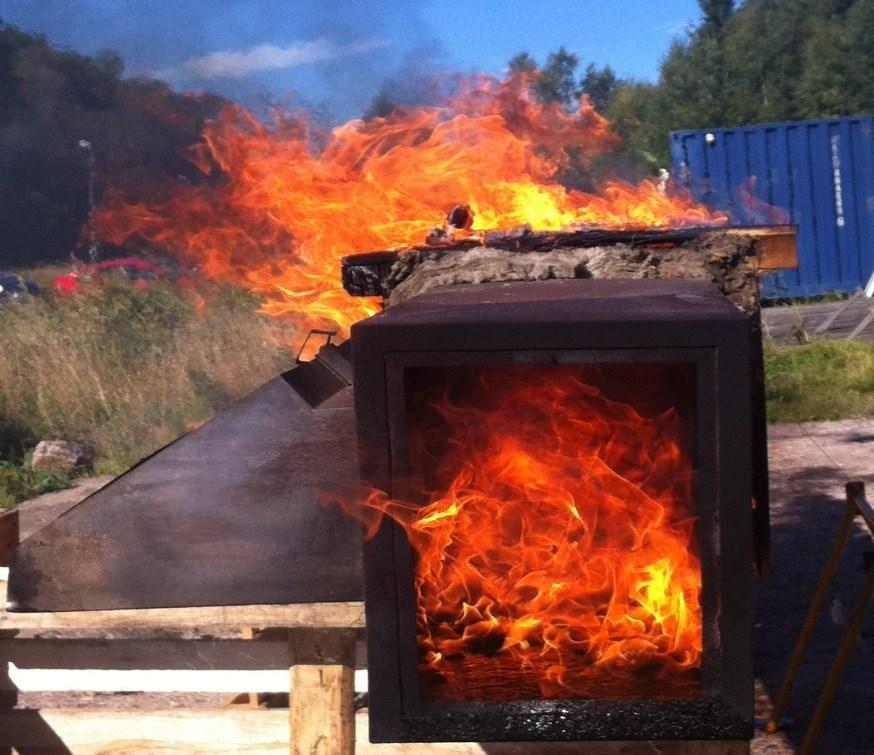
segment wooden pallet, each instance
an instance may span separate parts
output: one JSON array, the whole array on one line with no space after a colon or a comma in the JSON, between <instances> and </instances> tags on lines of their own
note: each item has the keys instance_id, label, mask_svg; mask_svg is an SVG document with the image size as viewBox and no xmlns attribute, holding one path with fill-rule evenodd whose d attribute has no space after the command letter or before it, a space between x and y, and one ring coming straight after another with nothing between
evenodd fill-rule
<instances>
[{"instance_id":1,"label":"wooden pallet","mask_svg":"<svg viewBox=\"0 0 874 755\"><path fill-rule=\"evenodd\" d=\"M489 744L461 743L432 745L367 743L367 711L353 715L354 668L364 665L355 655L364 629L364 606L360 602L299 605L270 605L13 614L0 609L0 755L14 752L87 755L111 753L213 754L290 752L296 755L443 755L638 755L749 755L748 742L642 742ZM15 709L17 690L8 672L9 661L21 669L79 669L238 670L289 669L289 710L270 710L248 705L202 710ZM17 515L0 515L0 543L17 541ZM0 579L0 599L5 606L6 582ZM0 563L8 563L8 553L0 549ZM216 640L215 635L237 637Z\"/></svg>"},{"instance_id":2,"label":"wooden pallet","mask_svg":"<svg viewBox=\"0 0 874 755\"><path fill-rule=\"evenodd\" d=\"M537 755L569 753L584 755L634 755L641 752L677 755L749 755L748 742L681 742L491 745L485 749L474 743L430 745L372 745L367 742L367 719L365 710L353 717L354 647L363 625L363 605L350 603L309 606L268 606L77 612L54 614L0 614L0 660L0 689L5 707L0 708L0 753L12 751L90 755L111 752L138 753L248 753L289 752L302 755L404 754L473 755L496 752ZM204 710L123 711L76 709L11 709L17 692L5 669L10 660L19 668L84 669L199 669L290 669L290 706L288 711L241 706ZM276 632L249 632L253 639L186 639L162 636L171 633L226 633L251 624L287 629L286 639ZM100 635L110 631L148 632L151 636L134 639L110 639ZM18 633L51 633L46 637L14 636ZM0 597L5 597L5 583L0 581Z\"/></svg>"},{"instance_id":3,"label":"wooden pallet","mask_svg":"<svg viewBox=\"0 0 874 755\"><path fill-rule=\"evenodd\" d=\"M48 613L0 613L0 752L92 753L103 752L284 752L350 755L355 751L353 706L355 650L365 622L362 602L297 605L270 605ZM9 661L19 668L80 669L160 669L164 670L289 669L289 711L252 708L185 711L14 710L18 692L9 674ZM109 633L136 634L136 638L106 638ZM208 635L235 635L241 639L211 639ZM0 580L0 597L5 605L6 583ZM280 629L263 634L252 627Z\"/></svg>"}]
</instances>

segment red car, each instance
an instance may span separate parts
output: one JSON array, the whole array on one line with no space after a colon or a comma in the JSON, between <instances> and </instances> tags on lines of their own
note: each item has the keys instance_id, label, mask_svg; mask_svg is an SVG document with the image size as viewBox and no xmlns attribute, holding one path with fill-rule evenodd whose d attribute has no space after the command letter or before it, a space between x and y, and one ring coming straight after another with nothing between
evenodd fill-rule
<instances>
[{"instance_id":1,"label":"red car","mask_svg":"<svg viewBox=\"0 0 874 755\"><path fill-rule=\"evenodd\" d=\"M73 295L78 292L83 281L96 281L103 277L108 277L114 274L136 282L145 285L154 280L170 277L170 271L162 265L138 258L129 257L82 265L70 273L54 277L53 284L56 292L66 296Z\"/></svg>"}]
</instances>

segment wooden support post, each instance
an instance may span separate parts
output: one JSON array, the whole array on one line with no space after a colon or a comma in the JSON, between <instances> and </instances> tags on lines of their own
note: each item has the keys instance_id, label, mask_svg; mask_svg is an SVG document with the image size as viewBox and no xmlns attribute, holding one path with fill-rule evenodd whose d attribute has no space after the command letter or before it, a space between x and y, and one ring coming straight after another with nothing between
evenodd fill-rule
<instances>
[{"instance_id":1,"label":"wooden support post","mask_svg":"<svg viewBox=\"0 0 874 755\"><path fill-rule=\"evenodd\" d=\"M355 743L354 712L354 670L355 630L332 629L316 630L299 629L290 631L289 639L291 688L290 697L291 755L354 755Z\"/></svg>"},{"instance_id":2,"label":"wooden support post","mask_svg":"<svg viewBox=\"0 0 874 755\"><path fill-rule=\"evenodd\" d=\"M244 693L245 701L249 708L256 709L260 707L263 699L263 694L257 691ZM245 627L241 629L241 638L254 641L258 635L257 629L252 627Z\"/></svg>"},{"instance_id":3,"label":"wooden support post","mask_svg":"<svg viewBox=\"0 0 874 755\"><path fill-rule=\"evenodd\" d=\"M0 566L9 566L12 554L19 541L19 514L17 508L0 514ZM17 688L9 677L8 672L9 659L0 655L0 710L12 708L17 704ZM0 630L0 637L14 637L18 632L14 630Z\"/></svg>"},{"instance_id":4,"label":"wooden support post","mask_svg":"<svg viewBox=\"0 0 874 755\"><path fill-rule=\"evenodd\" d=\"M8 566L11 561L12 553L19 541L19 513L17 509L0 513L0 566ZM18 689L14 682L9 675L9 658L0 653L0 713L14 708L18 701ZM0 630L0 638L11 638L18 634L17 630ZM11 755L11 747L5 743L0 743L0 755Z\"/></svg>"}]
</instances>

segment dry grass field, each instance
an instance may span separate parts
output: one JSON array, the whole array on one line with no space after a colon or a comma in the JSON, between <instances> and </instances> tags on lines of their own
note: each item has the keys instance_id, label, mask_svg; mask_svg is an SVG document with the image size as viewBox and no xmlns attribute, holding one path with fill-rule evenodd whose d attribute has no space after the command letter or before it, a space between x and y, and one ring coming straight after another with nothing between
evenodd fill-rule
<instances>
[{"instance_id":1,"label":"dry grass field","mask_svg":"<svg viewBox=\"0 0 874 755\"><path fill-rule=\"evenodd\" d=\"M141 282L114 279L85 285L77 295L64 297L50 294L0 303L0 489L5 475L8 501L63 486L64 480L30 475L25 464L27 453L40 438L63 438L82 441L94 450L96 473L117 474L293 365L293 351L302 338L291 323L259 314L260 300L238 288L200 281L193 287L165 281ZM803 346L767 346L766 357L769 421L792 422L874 416L874 344L836 341L817 341ZM49 290L53 268L25 272Z\"/></svg>"},{"instance_id":2,"label":"dry grass field","mask_svg":"<svg viewBox=\"0 0 874 755\"><path fill-rule=\"evenodd\" d=\"M18 460L34 442L47 437L81 440L93 448L97 473L116 473L159 448L292 365L292 349L297 340L290 325L258 313L259 300L237 288L199 283L196 292L171 283L155 282L142 289L130 281L112 281L107 284L86 286L78 295L34 297L0 304L0 425L1 459Z\"/></svg>"}]
</instances>

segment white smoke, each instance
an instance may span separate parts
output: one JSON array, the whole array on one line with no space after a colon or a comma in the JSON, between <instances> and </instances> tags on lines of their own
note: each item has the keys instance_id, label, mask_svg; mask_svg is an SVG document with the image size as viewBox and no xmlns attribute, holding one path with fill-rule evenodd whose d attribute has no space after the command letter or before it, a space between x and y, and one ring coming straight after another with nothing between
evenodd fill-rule
<instances>
[{"instance_id":1,"label":"white smoke","mask_svg":"<svg viewBox=\"0 0 874 755\"><path fill-rule=\"evenodd\" d=\"M158 78L174 79L181 75L198 80L222 78L241 78L256 72L289 68L351 56L388 46L388 42L373 39L344 44L338 44L324 38L299 42L286 46L262 44L243 52L233 51L217 51L201 56L189 58L176 67L156 72Z\"/></svg>"}]
</instances>

